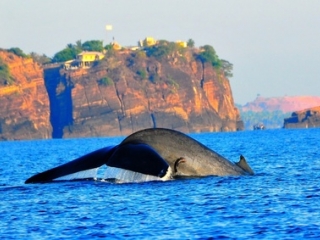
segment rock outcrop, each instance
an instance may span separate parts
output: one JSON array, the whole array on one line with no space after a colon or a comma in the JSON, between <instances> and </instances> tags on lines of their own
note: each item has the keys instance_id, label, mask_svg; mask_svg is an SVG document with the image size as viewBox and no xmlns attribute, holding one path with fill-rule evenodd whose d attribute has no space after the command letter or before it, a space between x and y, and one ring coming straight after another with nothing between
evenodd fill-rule
<instances>
[{"instance_id":1,"label":"rock outcrop","mask_svg":"<svg viewBox=\"0 0 320 240\"><path fill-rule=\"evenodd\" d=\"M5 51L0 51L0 57L2 61L9 68L12 84L4 84L3 81L0 85L0 95L1 99L0 116L0 140L26 139L32 139L51 138L51 125L49 119L49 101L47 92L44 84L43 71L42 67L37 64L30 58L22 58Z\"/></svg>"},{"instance_id":2,"label":"rock outcrop","mask_svg":"<svg viewBox=\"0 0 320 240\"><path fill-rule=\"evenodd\" d=\"M317 107L316 107L300 111L293 112L291 116L291 117L284 119L284 128L311 128L320 127L320 106L319 106Z\"/></svg>"},{"instance_id":3,"label":"rock outcrop","mask_svg":"<svg viewBox=\"0 0 320 240\"><path fill-rule=\"evenodd\" d=\"M87 69L81 68L74 70L68 70L53 68L45 70L45 79L51 103L51 121L53 128L53 137L69 137L125 135L144 128L157 127L164 127L189 132L235 131L244 129L237 107L235 108L229 81L224 75L222 71L215 70L209 63L203 63L193 57L193 53L190 49L183 57L175 53L163 60L157 60L152 57L141 56L132 51L114 53L92 67Z\"/></svg>"}]
</instances>

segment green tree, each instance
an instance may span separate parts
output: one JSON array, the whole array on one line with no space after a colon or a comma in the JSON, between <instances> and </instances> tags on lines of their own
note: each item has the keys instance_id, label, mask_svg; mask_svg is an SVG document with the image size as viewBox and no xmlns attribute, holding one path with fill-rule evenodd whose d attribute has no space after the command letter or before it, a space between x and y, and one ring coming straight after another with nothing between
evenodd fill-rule
<instances>
[{"instance_id":1,"label":"green tree","mask_svg":"<svg viewBox=\"0 0 320 240\"><path fill-rule=\"evenodd\" d=\"M82 49L86 51L95 51L102 52L104 48L103 46L103 42L99 40L89 40L91 41L87 41L82 44Z\"/></svg>"},{"instance_id":2,"label":"green tree","mask_svg":"<svg viewBox=\"0 0 320 240\"><path fill-rule=\"evenodd\" d=\"M104 49L108 51L109 50L113 49L113 45L112 44L108 44L104 46Z\"/></svg>"},{"instance_id":3,"label":"green tree","mask_svg":"<svg viewBox=\"0 0 320 240\"><path fill-rule=\"evenodd\" d=\"M29 56L25 54L20 48L16 47L12 48L11 48L6 51L13 53L18 56L25 58Z\"/></svg>"},{"instance_id":4,"label":"green tree","mask_svg":"<svg viewBox=\"0 0 320 240\"><path fill-rule=\"evenodd\" d=\"M111 78L107 77L105 77L103 78L99 80L98 79L98 83L99 85L108 86L114 85L114 83Z\"/></svg>"},{"instance_id":5,"label":"green tree","mask_svg":"<svg viewBox=\"0 0 320 240\"><path fill-rule=\"evenodd\" d=\"M75 59L76 56L75 51L74 51L70 48L66 48L62 50L55 54L53 58L53 62L64 62L70 60Z\"/></svg>"},{"instance_id":6,"label":"green tree","mask_svg":"<svg viewBox=\"0 0 320 240\"><path fill-rule=\"evenodd\" d=\"M193 48L195 45L195 43L193 39L189 39L187 42L187 46Z\"/></svg>"},{"instance_id":7,"label":"green tree","mask_svg":"<svg viewBox=\"0 0 320 240\"><path fill-rule=\"evenodd\" d=\"M65 49L62 50L55 54L52 60L54 62L64 62L70 60L75 59L77 55L81 52L81 49L77 48L76 45L70 43L70 44L67 45Z\"/></svg>"},{"instance_id":8,"label":"green tree","mask_svg":"<svg viewBox=\"0 0 320 240\"><path fill-rule=\"evenodd\" d=\"M75 47L80 50L83 50L82 45L82 44L81 40L77 40L76 43Z\"/></svg>"},{"instance_id":9,"label":"green tree","mask_svg":"<svg viewBox=\"0 0 320 240\"><path fill-rule=\"evenodd\" d=\"M224 75L227 77L233 77L233 72L232 74L233 68L233 64L232 64L229 62L225 60L221 59L221 67L224 72Z\"/></svg>"},{"instance_id":10,"label":"green tree","mask_svg":"<svg viewBox=\"0 0 320 240\"><path fill-rule=\"evenodd\" d=\"M198 56L198 60L199 58L203 63L207 62L212 64L213 67L219 68L221 66L221 62L216 53L213 47L209 45L205 45L201 47L200 46L201 51Z\"/></svg>"},{"instance_id":11,"label":"green tree","mask_svg":"<svg viewBox=\"0 0 320 240\"><path fill-rule=\"evenodd\" d=\"M150 57L152 56L158 59L162 59L167 56L175 52L183 53L185 50L184 48L179 46L178 44L174 42L170 42L165 40L159 40L157 45L152 46L148 47L145 47L146 52L148 57Z\"/></svg>"},{"instance_id":12,"label":"green tree","mask_svg":"<svg viewBox=\"0 0 320 240\"><path fill-rule=\"evenodd\" d=\"M71 43L67 44L67 47L65 48L70 48L71 49L75 48L75 45Z\"/></svg>"},{"instance_id":13,"label":"green tree","mask_svg":"<svg viewBox=\"0 0 320 240\"><path fill-rule=\"evenodd\" d=\"M30 55L33 60L38 63L42 65L43 64L50 63L51 61L51 59L44 54L42 55L38 54L34 52L31 52Z\"/></svg>"},{"instance_id":14,"label":"green tree","mask_svg":"<svg viewBox=\"0 0 320 240\"><path fill-rule=\"evenodd\" d=\"M137 72L137 74L141 77L142 81L144 79L146 79L147 75L146 71L143 69L139 69Z\"/></svg>"}]
</instances>

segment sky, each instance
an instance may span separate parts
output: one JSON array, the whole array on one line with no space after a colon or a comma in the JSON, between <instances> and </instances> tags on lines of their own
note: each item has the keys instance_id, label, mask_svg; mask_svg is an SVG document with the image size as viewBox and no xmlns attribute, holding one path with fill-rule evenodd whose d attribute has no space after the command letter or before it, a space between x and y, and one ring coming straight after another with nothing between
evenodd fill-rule
<instances>
[{"instance_id":1,"label":"sky","mask_svg":"<svg viewBox=\"0 0 320 240\"><path fill-rule=\"evenodd\" d=\"M138 40L149 36L170 41L194 39L196 48L207 44L213 46L220 58L233 63L233 77L229 79L235 102L242 105L255 99L258 94L263 97L300 96L320 96L320 0L66 0L0 0L0 48L20 47L25 53L34 52L52 57L55 53L61 50L69 43L74 43L78 40L84 41L91 40L103 40L105 44L110 43L113 39L123 46L132 46L137 45ZM106 24L114 26L110 32L106 30Z\"/></svg>"}]
</instances>

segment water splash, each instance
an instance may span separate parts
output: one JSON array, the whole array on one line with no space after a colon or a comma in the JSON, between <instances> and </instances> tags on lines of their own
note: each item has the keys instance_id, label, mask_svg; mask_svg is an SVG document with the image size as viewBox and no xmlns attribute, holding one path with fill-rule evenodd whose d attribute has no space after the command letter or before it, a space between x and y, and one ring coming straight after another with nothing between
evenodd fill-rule
<instances>
[{"instance_id":1,"label":"water splash","mask_svg":"<svg viewBox=\"0 0 320 240\"><path fill-rule=\"evenodd\" d=\"M149 175L136 172L119 168L113 167L100 167L102 168L97 168L81 171L54 179L54 180L59 181L73 180L82 179L89 179L106 181L110 181L118 183L144 182L153 181L165 181L171 179L172 171L170 167L169 167L165 176L161 178L156 176ZM105 172L101 172L102 169Z\"/></svg>"},{"instance_id":2,"label":"water splash","mask_svg":"<svg viewBox=\"0 0 320 240\"><path fill-rule=\"evenodd\" d=\"M166 176L170 174L171 173L168 173L171 169L170 168L166 175L162 178L150 175L140 173L118 168L112 167L108 167L105 172L104 177L104 179L108 180L109 179L114 179L117 181L115 182L124 183L139 182L158 181L163 181L168 180L170 179Z\"/></svg>"}]
</instances>

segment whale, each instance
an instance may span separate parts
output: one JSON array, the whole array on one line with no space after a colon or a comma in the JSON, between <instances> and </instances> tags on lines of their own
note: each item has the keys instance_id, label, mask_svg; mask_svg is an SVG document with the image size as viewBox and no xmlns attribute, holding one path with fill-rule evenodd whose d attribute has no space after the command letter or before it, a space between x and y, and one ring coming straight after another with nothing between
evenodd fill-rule
<instances>
[{"instance_id":1,"label":"whale","mask_svg":"<svg viewBox=\"0 0 320 240\"><path fill-rule=\"evenodd\" d=\"M254 173L244 157L241 154L238 162L232 162L213 150L191 137L181 132L175 130L163 128L151 128L138 131L128 136L118 145L105 147L92 152L66 163L32 176L25 181L26 184L33 183L44 183L62 180L73 180L96 179L95 174L100 167L106 166L108 172L105 176L105 180L111 179L117 182L136 181L144 179L144 181L161 181L172 180L182 178L188 178L210 176L229 176L254 175ZM89 172L89 175L84 174Z\"/></svg>"}]
</instances>

